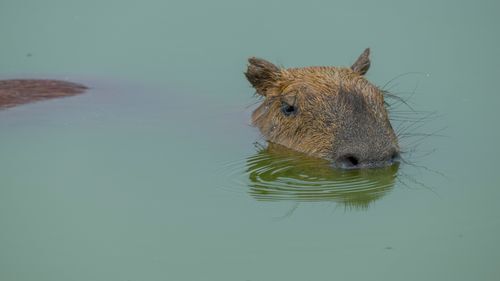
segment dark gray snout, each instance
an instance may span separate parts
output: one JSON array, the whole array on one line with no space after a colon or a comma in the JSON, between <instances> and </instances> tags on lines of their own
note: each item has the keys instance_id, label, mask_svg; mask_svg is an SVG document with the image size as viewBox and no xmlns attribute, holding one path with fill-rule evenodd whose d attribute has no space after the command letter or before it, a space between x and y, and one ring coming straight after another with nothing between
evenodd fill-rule
<instances>
[{"instance_id":1,"label":"dark gray snout","mask_svg":"<svg viewBox=\"0 0 500 281\"><path fill-rule=\"evenodd\" d=\"M394 164L395 163L399 163L400 159L400 155L397 149L392 149L392 150L384 154L379 157L370 157L366 154L361 152L348 152L337 157L333 164L336 167L344 169L374 168L386 167Z\"/></svg>"},{"instance_id":2,"label":"dark gray snout","mask_svg":"<svg viewBox=\"0 0 500 281\"><path fill-rule=\"evenodd\" d=\"M331 156L334 166L347 169L368 168L372 168L389 166L400 160L399 148L396 136L388 119L385 114L379 114L385 111L383 105L375 103L361 94L356 92L341 94L335 103L341 108L347 108L348 110L341 111L340 118L334 123L339 124L334 133L333 152Z\"/></svg>"}]
</instances>

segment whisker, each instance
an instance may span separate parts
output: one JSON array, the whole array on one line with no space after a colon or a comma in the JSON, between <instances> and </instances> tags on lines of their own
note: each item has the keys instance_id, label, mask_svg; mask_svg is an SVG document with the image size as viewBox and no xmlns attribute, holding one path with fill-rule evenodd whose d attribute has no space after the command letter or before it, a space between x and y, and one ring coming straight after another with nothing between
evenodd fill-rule
<instances>
[{"instance_id":1,"label":"whisker","mask_svg":"<svg viewBox=\"0 0 500 281\"><path fill-rule=\"evenodd\" d=\"M389 92L390 91L382 91L383 95L390 98L395 100L402 104L406 105L411 111L416 111L408 104L407 100L406 100L401 97Z\"/></svg>"},{"instance_id":2,"label":"whisker","mask_svg":"<svg viewBox=\"0 0 500 281\"><path fill-rule=\"evenodd\" d=\"M256 104L260 103L260 101L256 101L256 102L251 103L246 106L245 105L245 109L248 109L256 105Z\"/></svg>"},{"instance_id":3,"label":"whisker","mask_svg":"<svg viewBox=\"0 0 500 281\"><path fill-rule=\"evenodd\" d=\"M398 135L398 137L403 138L414 137L418 136L427 137L449 137L446 135L430 133L406 133Z\"/></svg>"},{"instance_id":4,"label":"whisker","mask_svg":"<svg viewBox=\"0 0 500 281\"><path fill-rule=\"evenodd\" d=\"M284 215L277 217L274 218L275 221L278 221L283 220L290 217L295 211L298 207L299 206L299 202L295 202L291 208L291 209L287 211Z\"/></svg>"},{"instance_id":5,"label":"whisker","mask_svg":"<svg viewBox=\"0 0 500 281\"><path fill-rule=\"evenodd\" d=\"M417 75L424 75L428 76L429 75L428 73L420 72L407 72L402 74L401 74L391 79L387 82L380 88L383 90L385 90L386 86L393 82L394 81L405 76L412 75L412 74Z\"/></svg>"},{"instance_id":6,"label":"whisker","mask_svg":"<svg viewBox=\"0 0 500 281\"><path fill-rule=\"evenodd\" d=\"M417 130L424 126L426 124L423 122L411 122L413 123L408 126L398 130L397 133L398 135L404 133L410 129L415 130ZM422 121L427 119L430 117L435 113L432 112L430 113L425 115L417 120L418 121Z\"/></svg>"},{"instance_id":7,"label":"whisker","mask_svg":"<svg viewBox=\"0 0 500 281\"><path fill-rule=\"evenodd\" d=\"M443 173L438 171L434 169L429 168L425 166L419 165L415 163L411 162L407 160L402 157L401 160L403 163L414 167L419 168L424 170L435 174L441 176L445 178L447 178Z\"/></svg>"},{"instance_id":8,"label":"whisker","mask_svg":"<svg viewBox=\"0 0 500 281\"><path fill-rule=\"evenodd\" d=\"M414 144L422 141L429 137L430 136L423 136L412 142L407 144L407 145L411 145L410 146ZM432 134L436 134L443 131L447 129L447 127L442 127L444 128L441 128L429 134L432 136ZM445 137L450 137L448 136L442 136Z\"/></svg>"},{"instance_id":9,"label":"whisker","mask_svg":"<svg viewBox=\"0 0 500 281\"><path fill-rule=\"evenodd\" d=\"M412 183L420 186L430 191L440 198L442 197L434 190L436 189L432 187L427 185L420 181L419 181L413 177L406 173L402 172L400 172L398 177L399 179L398 181L407 187L409 187L409 185L403 182L400 177L403 177L410 181Z\"/></svg>"}]
</instances>

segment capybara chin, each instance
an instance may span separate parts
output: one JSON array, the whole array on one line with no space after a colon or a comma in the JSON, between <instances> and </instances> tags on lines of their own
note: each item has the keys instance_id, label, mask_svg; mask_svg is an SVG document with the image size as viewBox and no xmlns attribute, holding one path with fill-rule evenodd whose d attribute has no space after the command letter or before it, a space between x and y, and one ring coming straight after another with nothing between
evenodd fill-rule
<instances>
[{"instance_id":1,"label":"capybara chin","mask_svg":"<svg viewBox=\"0 0 500 281\"><path fill-rule=\"evenodd\" d=\"M280 68L265 60L257 58L250 58L248 68L245 75L258 94L265 98L252 115L252 122L269 142L280 144L294 150L331 161L333 166L343 168L366 168L387 166L399 160L399 147L397 137L390 123L387 110L385 106L383 92L364 77L370 66L369 49L366 49L351 67L318 66L299 68Z\"/></svg>"},{"instance_id":2,"label":"capybara chin","mask_svg":"<svg viewBox=\"0 0 500 281\"><path fill-rule=\"evenodd\" d=\"M13 79L11 80L0 80L0 109L11 107L32 102L40 101L48 99L64 97L76 95L84 92L88 87L75 83L57 80L46 80L24 79Z\"/></svg>"}]
</instances>

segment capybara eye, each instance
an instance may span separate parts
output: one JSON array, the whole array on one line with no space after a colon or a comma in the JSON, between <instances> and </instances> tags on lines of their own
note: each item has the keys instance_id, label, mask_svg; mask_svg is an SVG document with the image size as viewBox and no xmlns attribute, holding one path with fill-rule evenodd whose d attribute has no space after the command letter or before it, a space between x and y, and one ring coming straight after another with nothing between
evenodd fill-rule
<instances>
[{"instance_id":1,"label":"capybara eye","mask_svg":"<svg viewBox=\"0 0 500 281\"><path fill-rule=\"evenodd\" d=\"M281 106L281 110L284 115L286 116L290 116L295 114L296 112L297 111L295 106L287 104L286 102L283 102Z\"/></svg>"}]
</instances>

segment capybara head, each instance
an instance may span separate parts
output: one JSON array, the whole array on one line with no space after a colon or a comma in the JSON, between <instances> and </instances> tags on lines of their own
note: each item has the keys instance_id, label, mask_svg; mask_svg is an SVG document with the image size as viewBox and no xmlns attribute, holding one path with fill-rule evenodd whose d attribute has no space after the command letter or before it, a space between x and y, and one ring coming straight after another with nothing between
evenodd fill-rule
<instances>
[{"instance_id":1,"label":"capybara head","mask_svg":"<svg viewBox=\"0 0 500 281\"><path fill-rule=\"evenodd\" d=\"M364 77L370 66L369 49L366 49L351 67L338 67L322 66L299 68L280 68L265 60L257 58L250 58L246 76L258 94L264 97L263 103L252 113L252 122L261 132L267 140L313 156L330 160L335 167L348 168L370 168L390 165L399 158L399 148L397 138L390 123L384 100L383 92Z\"/></svg>"}]
</instances>

